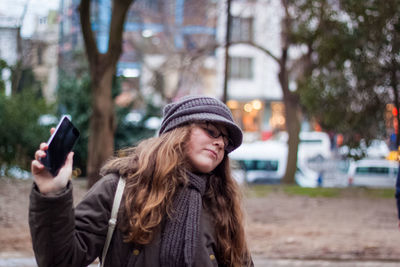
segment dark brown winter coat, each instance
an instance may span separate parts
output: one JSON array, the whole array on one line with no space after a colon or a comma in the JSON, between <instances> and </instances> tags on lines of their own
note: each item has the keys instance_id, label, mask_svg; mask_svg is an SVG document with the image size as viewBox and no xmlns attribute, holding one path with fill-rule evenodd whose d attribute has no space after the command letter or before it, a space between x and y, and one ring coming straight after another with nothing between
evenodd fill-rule
<instances>
[{"instance_id":1,"label":"dark brown winter coat","mask_svg":"<svg viewBox=\"0 0 400 267\"><path fill-rule=\"evenodd\" d=\"M62 193L54 197L47 197L41 194L34 184L30 197L29 220L34 252L39 267L71 266L75 267L88 265L101 255L108 228L108 221L110 217L114 195L119 177L115 174L108 174L93 186L74 210L72 195L72 183L68 184L67 189ZM150 244L143 246L123 242L122 234L116 227L105 262L105 266L129 266L152 267L159 266L159 254L161 237L160 232L156 233L155 237ZM216 244L210 215L203 208L201 219L200 232L201 237L195 256L195 267L219 266L214 254Z\"/></svg>"}]
</instances>

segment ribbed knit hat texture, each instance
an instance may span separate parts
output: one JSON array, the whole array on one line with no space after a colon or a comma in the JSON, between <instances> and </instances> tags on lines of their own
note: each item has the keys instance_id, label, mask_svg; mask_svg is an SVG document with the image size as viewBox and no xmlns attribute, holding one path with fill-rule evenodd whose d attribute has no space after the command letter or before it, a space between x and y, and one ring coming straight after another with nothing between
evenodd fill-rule
<instances>
[{"instance_id":1,"label":"ribbed knit hat texture","mask_svg":"<svg viewBox=\"0 0 400 267\"><path fill-rule=\"evenodd\" d=\"M159 131L159 135L178 127L192 122L201 121L216 122L225 126L227 130L232 143L227 146L225 150L229 153L241 145L243 137L242 132L238 125L234 122L231 111L229 109L224 103L215 98L204 96L186 96L175 102L166 105L163 111L163 120Z\"/></svg>"}]
</instances>

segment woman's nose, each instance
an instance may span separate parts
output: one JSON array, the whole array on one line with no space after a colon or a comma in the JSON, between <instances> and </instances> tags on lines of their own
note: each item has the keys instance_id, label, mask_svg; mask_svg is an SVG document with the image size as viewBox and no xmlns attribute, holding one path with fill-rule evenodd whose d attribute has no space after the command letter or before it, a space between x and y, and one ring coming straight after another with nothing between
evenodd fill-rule
<instances>
[{"instance_id":1,"label":"woman's nose","mask_svg":"<svg viewBox=\"0 0 400 267\"><path fill-rule=\"evenodd\" d=\"M216 138L214 138L214 144L216 144L222 148L224 148L224 142L222 134L221 136L220 136Z\"/></svg>"}]
</instances>

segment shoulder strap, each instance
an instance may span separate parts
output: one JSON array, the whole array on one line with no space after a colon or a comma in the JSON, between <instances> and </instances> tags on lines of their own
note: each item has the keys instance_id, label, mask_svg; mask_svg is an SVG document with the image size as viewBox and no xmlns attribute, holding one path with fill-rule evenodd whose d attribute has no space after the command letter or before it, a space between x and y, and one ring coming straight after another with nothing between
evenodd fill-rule
<instances>
[{"instance_id":1,"label":"shoulder strap","mask_svg":"<svg viewBox=\"0 0 400 267\"><path fill-rule=\"evenodd\" d=\"M103 267L109 246L116 224L117 220L117 216L124 189L125 185L125 179L121 177L120 176L118 183L116 191L114 198L111 214L111 217L109 221L109 225L107 235L102 254L100 267Z\"/></svg>"}]
</instances>

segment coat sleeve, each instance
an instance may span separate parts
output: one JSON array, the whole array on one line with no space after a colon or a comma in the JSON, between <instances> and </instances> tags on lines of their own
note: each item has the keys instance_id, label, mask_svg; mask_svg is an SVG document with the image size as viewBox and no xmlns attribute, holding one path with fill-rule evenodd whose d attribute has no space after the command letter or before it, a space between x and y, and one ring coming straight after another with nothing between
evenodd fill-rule
<instances>
[{"instance_id":1,"label":"coat sleeve","mask_svg":"<svg viewBox=\"0 0 400 267\"><path fill-rule=\"evenodd\" d=\"M396 183L396 187L395 194L396 200L397 212L399 220L400 220L400 164L399 162L399 167L397 175Z\"/></svg>"},{"instance_id":2,"label":"coat sleeve","mask_svg":"<svg viewBox=\"0 0 400 267\"><path fill-rule=\"evenodd\" d=\"M72 183L68 184L67 188L62 194L52 197L47 197L40 193L35 184L30 194L29 222L32 239L33 247L38 266L87 266L100 256L103 248L108 228L108 221L110 217L112 203L118 179L117 175L107 175L95 184L88 192L84 198L77 206L75 211L73 207L72 188Z\"/></svg>"}]
</instances>

